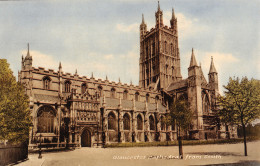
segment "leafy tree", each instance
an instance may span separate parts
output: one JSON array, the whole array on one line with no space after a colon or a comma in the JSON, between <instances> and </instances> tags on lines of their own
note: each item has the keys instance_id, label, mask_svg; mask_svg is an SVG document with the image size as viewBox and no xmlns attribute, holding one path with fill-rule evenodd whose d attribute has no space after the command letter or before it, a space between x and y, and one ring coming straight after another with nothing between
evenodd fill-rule
<instances>
[{"instance_id":1,"label":"leafy tree","mask_svg":"<svg viewBox=\"0 0 260 166\"><path fill-rule=\"evenodd\" d=\"M179 147L179 155L182 160L183 158L182 139L181 134L181 133L187 131L189 128L192 121L193 114L189 107L188 101L184 100L176 99L178 100L175 100L170 108L170 114L167 115L163 123L165 123L168 125L176 125L177 129L177 135Z\"/></svg>"},{"instance_id":2,"label":"leafy tree","mask_svg":"<svg viewBox=\"0 0 260 166\"><path fill-rule=\"evenodd\" d=\"M244 76L241 80L238 78L234 79L230 78L229 83L225 86L223 87L225 88L224 95L219 97L220 110L219 114L220 116L220 120L225 123L228 123L242 125L244 138L244 153L246 157L247 155L246 136L246 125L247 125L254 120L260 117L260 81L254 80L255 79L248 80L248 78Z\"/></svg>"},{"instance_id":3,"label":"leafy tree","mask_svg":"<svg viewBox=\"0 0 260 166\"><path fill-rule=\"evenodd\" d=\"M29 128L31 125L31 121L28 98L25 94L24 88L21 84L17 82L8 64L6 59L0 59L0 140L4 141L8 140L8 142L13 143L19 143L23 142L28 139L29 133Z\"/></svg>"}]
</instances>

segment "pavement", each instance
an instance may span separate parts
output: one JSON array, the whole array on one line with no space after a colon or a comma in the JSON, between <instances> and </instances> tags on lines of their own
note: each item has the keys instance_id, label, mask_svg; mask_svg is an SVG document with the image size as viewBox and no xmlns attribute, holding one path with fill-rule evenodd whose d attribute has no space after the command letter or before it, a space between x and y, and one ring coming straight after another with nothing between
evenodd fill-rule
<instances>
[{"instance_id":1,"label":"pavement","mask_svg":"<svg viewBox=\"0 0 260 166\"><path fill-rule=\"evenodd\" d=\"M204 145L184 146L183 149L184 155L183 159L178 159L178 146L160 147L141 147L119 148L82 148L71 151L63 152L51 152L42 154L42 159L38 159L38 154L29 154L29 160L18 164L20 166L107 166L111 165L115 166L119 165L130 166L145 166L162 165L169 166L167 165L175 166L190 165L194 166L203 165L212 165L221 166L225 165L232 166L260 166L260 141L256 141L247 143L248 149L248 156L244 156L244 147L243 143L233 144L224 144Z\"/></svg>"}]
</instances>

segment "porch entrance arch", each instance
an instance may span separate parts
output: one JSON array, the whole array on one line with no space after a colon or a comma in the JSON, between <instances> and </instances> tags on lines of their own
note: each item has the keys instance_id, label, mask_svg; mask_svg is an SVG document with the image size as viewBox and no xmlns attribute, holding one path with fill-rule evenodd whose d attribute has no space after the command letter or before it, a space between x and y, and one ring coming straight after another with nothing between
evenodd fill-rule
<instances>
[{"instance_id":1,"label":"porch entrance arch","mask_svg":"<svg viewBox=\"0 0 260 166\"><path fill-rule=\"evenodd\" d=\"M91 147L91 133L89 129L84 129L84 130L81 135L81 147Z\"/></svg>"}]
</instances>

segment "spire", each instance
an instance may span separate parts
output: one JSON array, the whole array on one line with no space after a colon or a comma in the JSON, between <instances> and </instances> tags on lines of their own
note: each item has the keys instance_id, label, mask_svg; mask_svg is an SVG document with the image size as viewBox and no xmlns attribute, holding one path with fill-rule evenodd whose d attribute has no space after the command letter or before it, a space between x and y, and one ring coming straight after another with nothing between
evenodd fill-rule
<instances>
[{"instance_id":1,"label":"spire","mask_svg":"<svg viewBox=\"0 0 260 166\"><path fill-rule=\"evenodd\" d=\"M29 49L29 42L28 45L27 56L30 56Z\"/></svg>"},{"instance_id":2,"label":"spire","mask_svg":"<svg viewBox=\"0 0 260 166\"><path fill-rule=\"evenodd\" d=\"M93 73L92 71L91 79L92 78L94 78Z\"/></svg>"},{"instance_id":3,"label":"spire","mask_svg":"<svg viewBox=\"0 0 260 166\"><path fill-rule=\"evenodd\" d=\"M76 68L75 75L79 75L77 73L77 69Z\"/></svg>"},{"instance_id":4,"label":"spire","mask_svg":"<svg viewBox=\"0 0 260 166\"><path fill-rule=\"evenodd\" d=\"M120 76L119 78L119 83L121 83Z\"/></svg>"},{"instance_id":5,"label":"spire","mask_svg":"<svg viewBox=\"0 0 260 166\"><path fill-rule=\"evenodd\" d=\"M106 76L106 80L108 80L107 74Z\"/></svg>"},{"instance_id":6,"label":"spire","mask_svg":"<svg viewBox=\"0 0 260 166\"><path fill-rule=\"evenodd\" d=\"M158 0L158 11L160 11L160 4Z\"/></svg>"},{"instance_id":7,"label":"spire","mask_svg":"<svg viewBox=\"0 0 260 166\"><path fill-rule=\"evenodd\" d=\"M217 73L215 66L214 67L213 57L211 55L211 64L209 73Z\"/></svg>"},{"instance_id":8,"label":"spire","mask_svg":"<svg viewBox=\"0 0 260 166\"><path fill-rule=\"evenodd\" d=\"M59 64L59 69L62 69L62 66L60 61Z\"/></svg>"},{"instance_id":9,"label":"spire","mask_svg":"<svg viewBox=\"0 0 260 166\"><path fill-rule=\"evenodd\" d=\"M144 18L144 14L142 14L142 24L145 24Z\"/></svg>"},{"instance_id":10,"label":"spire","mask_svg":"<svg viewBox=\"0 0 260 166\"><path fill-rule=\"evenodd\" d=\"M172 8L172 19L175 19L175 15L174 8Z\"/></svg>"},{"instance_id":11,"label":"spire","mask_svg":"<svg viewBox=\"0 0 260 166\"><path fill-rule=\"evenodd\" d=\"M29 42L27 45L28 49L27 47L27 54L25 58L26 59L32 59L32 57L30 55L29 46Z\"/></svg>"},{"instance_id":12,"label":"spire","mask_svg":"<svg viewBox=\"0 0 260 166\"><path fill-rule=\"evenodd\" d=\"M193 48L192 47L192 52L190 64L190 67L194 66L198 66L196 61Z\"/></svg>"}]
</instances>

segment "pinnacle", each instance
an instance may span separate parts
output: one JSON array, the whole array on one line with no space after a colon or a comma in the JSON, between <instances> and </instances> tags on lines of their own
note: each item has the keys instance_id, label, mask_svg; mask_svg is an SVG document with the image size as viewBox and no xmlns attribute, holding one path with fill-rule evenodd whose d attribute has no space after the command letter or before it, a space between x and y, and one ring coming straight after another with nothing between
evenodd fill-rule
<instances>
[{"instance_id":1,"label":"pinnacle","mask_svg":"<svg viewBox=\"0 0 260 166\"><path fill-rule=\"evenodd\" d=\"M196 60L194 53L194 51L192 47L192 52L190 64L190 67L194 66L198 66Z\"/></svg>"},{"instance_id":2,"label":"pinnacle","mask_svg":"<svg viewBox=\"0 0 260 166\"><path fill-rule=\"evenodd\" d=\"M63 68L62 67L61 62L59 62L59 69Z\"/></svg>"},{"instance_id":3,"label":"pinnacle","mask_svg":"<svg viewBox=\"0 0 260 166\"><path fill-rule=\"evenodd\" d=\"M28 49L27 47L27 54L25 58L28 59L29 58L30 59L31 58L29 48L29 42L27 45Z\"/></svg>"},{"instance_id":4,"label":"pinnacle","mask_svg":"<svg viewBox=\"0 0 260 166\"><path fill-rule=\"evenodd\" d=\"M174 8L172 8L172 19L175 19L175 15Z\"/></svg>"},{"instance_id":5,"label":"pinnacle","mask_svg":"<svg viewBox=\"0 0 260 166\"><path fill-rule=\"evenodd\" d=\"M213 57L211 57L211 64L209 73L217 73L215 66L214 67Z\"/></svg>"}]
</instances>

